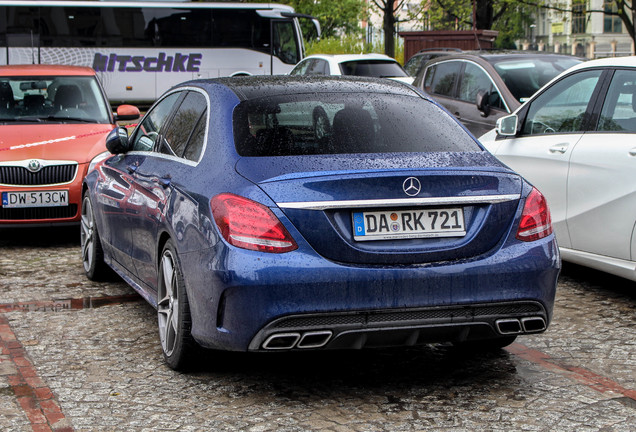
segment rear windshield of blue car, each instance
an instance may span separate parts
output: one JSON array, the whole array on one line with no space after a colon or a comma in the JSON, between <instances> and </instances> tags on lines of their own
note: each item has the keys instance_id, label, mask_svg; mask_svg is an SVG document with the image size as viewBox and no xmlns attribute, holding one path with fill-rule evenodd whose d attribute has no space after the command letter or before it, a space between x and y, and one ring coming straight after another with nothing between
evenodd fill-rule
<instances>
[{"instance_id":1,"label":"rear windshield of blue car","mask_svg":"<svg viewBox=\"0 0 636 432\"><path fill-rule=\"evenodd\" d=\"M390 94L366 93L312 93L277 96L244 101L235 108L233 119L236 150L242 156L277 156L366 153L443 152L467 152L482 151L473 139L446 113L432 103L420 97Z\"/></svg>"}]
</instances>

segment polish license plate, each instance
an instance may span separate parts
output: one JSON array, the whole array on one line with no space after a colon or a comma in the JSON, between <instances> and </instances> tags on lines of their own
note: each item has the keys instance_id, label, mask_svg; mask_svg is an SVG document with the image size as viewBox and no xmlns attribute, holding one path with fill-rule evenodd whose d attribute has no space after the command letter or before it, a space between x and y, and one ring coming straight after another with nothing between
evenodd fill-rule
<instances>
[{"instance_id":1,"label":"polish license plate","mask_svg":"<svg viewBox=\"0 0 636 432\"><path fill-rule=\"evenodd\" d=\"M13 192L2 192L2 207L9 208L49 207L66 206L69 206L68 190L57 190L53 191L35 191Z\"/></svg>"},{"instance_id":2,"label":"polish license plate","mask_svg":"<svg viewBox=\"0 0 636 432\"><path fill-rule=\"evenodd\" d=\"M353 218L354 240L360 241L444 237L460 237L466 235L463 208L438 208L436 209L396 210L361 212L353 212Z\"/></svg>"}]
</instances>

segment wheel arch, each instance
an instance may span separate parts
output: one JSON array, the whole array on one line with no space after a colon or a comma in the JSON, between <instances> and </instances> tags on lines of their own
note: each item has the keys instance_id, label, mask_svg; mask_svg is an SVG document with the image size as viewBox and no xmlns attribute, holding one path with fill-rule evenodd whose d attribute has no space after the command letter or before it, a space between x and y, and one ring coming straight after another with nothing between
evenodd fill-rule
<instances>
[{"instance_id":1,"label":"wheel arch","mask_svg":"<svg viewBox=\"0 0 636 432\"><path fill-rule=\"evenodd\" d=\"M159 267L163 250L166 244L171 238L170 234L167 232L163 231L160 235L158 240L157 247L157 269L159 269Z\"/></svg>"}]
</instances>

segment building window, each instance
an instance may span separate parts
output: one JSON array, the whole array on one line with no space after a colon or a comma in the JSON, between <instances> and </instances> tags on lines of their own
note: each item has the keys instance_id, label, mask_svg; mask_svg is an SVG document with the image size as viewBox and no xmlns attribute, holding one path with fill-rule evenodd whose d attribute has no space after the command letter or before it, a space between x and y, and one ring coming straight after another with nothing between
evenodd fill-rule
<instances>
[{"instance_id":1,"label":"building window","mask_svg":"<svg viewBox=\"0 0 636 432\"><path fill-rule=\"evenodd\" d=\"M584 3L580 3L578 4L573 4L572 10L573 14L572 21L572 33L575 34L582 33L586 33L586 9Z\"/></svg>"},{"instance_id":2,"label":"building window","mask_svg":"<svg viewBox=\"0 0 636 432\"><path fill-rule=\"evenodd\" d=\"M604 1L604 33L622 33L622 22L621 18L617 14L618 8L614 0L610 1Z\"/></svg>"}]
</instances>

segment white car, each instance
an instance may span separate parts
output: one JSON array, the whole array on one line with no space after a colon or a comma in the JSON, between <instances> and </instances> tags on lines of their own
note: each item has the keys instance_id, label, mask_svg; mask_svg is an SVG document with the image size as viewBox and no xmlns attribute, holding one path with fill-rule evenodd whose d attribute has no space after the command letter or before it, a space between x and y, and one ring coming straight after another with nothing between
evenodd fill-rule
<instances>
[{"instance_id":1,"label":"white car","mask_svg":"<svg viewBox=\"0 0 636 432\"><path fill-rule=\"evenodd\" d=\"M319 54L309 56L298 63L290 73L290 75L345 75L388 78L411 84L415 78L409 76L399 63L395 59L383 54L346 54L328 55Z\"/></svg>"},{"instance_id":2,"label":"white car","mask_svg":"<svg viewBox=\"0 0 636 432\"><path fill-rule=\"evenodd\" d=\"M513 114L499 119L496 129L482 136L480 140L486 148L536 186L546 196L563 259L636 281L636 57L623 57L589 61L570 68L547 84Z\"/></svg>"}]
</instances>

